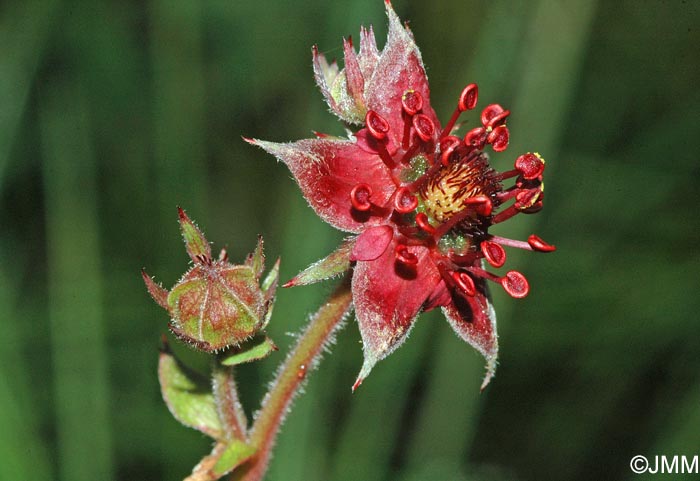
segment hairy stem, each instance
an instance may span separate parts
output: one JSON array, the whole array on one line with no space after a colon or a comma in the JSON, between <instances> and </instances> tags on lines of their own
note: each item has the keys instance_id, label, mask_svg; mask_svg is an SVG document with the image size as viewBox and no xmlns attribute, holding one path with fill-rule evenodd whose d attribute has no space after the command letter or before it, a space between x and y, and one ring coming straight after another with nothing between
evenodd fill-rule
<instances>
[{"instance_id":1,"label":"hairy stem","mask_svg":"<svg viewBox=\"0 0 700 481\"><path fill-rule=\"evenodd\" d=\"M216 365L214 369L213 382L213 391L216 398L220 418L225 424L228 439L233 439L246 440L246 435L247 421L238 397L238 393L234 377L234 370L233 366L226 366Z\"/></svg>"},{"instance_id":2,"label":"hairy stem","mask_svg":"<svg viewBox=\"0 0 700 481\"><path fill-rule=\"evenodd\" d=\"M249 436L249 443L257 449L257 453L251 460L234 472L230 480L235 481L257 481L262 480L266 472L276 437L291 403L308 374L315 366L324 347L332 338L351 308L352 299L349 278L347 276L324 305L315 314L295 346L279 369L270 389L263 399L261 408L256 417Z\"/></svg>"}]
</instances>

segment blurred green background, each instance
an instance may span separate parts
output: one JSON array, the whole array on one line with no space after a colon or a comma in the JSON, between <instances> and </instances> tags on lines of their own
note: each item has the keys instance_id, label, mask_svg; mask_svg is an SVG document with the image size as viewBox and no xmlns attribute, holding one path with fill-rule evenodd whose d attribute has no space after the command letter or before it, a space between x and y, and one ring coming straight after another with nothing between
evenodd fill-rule
<instances>
[{"instance_id":1,"label":"blurred green background","mask_svg":"<svg viewBox=\"0 0 700 481\"><path fill-rule=\"evenodd\" d=\"M508 265L526 272L533 288L528 298L516 301L496 293L501 349L500 366L492 385L480 395L483 360L459 340L439 314L423 316L404 346L378 366L354 396L349 390L362 361L359 333L351 320L299 399L280 436L268 479L290 481L632 479L628 461L635 455L700 455L700 254L699 182L700 178L700 3L691 1L394 1L399 16L409 20L429 71L435 110L446 121L464 84L479 82L481 107L495 101L511 108L511 146L493 162L505 170L520 151L537 150L548 160L546 209L495 231L522 239L533 231L559 247L552 255L513 252ZM188 264L178 231L176 205L184 206L218 248L226 245L234 262L253 249L257 233L264 234L270 259L281 254L283 280L332 250L342 236L309 210L285 167L239 139L243 135L281 141L309 137L312 129L342 134L312 82L310 46L315 43L330 57L342 57L341 37L358 33L360 24L373 24L381 47L387 30L382 1L96 1L25 0L1 2L0 15L0 480L181 480L211 447L206 437L175 423L161 400L156 376L157 350L167 317L147 296L138 271L143 267L170 287ZM261 363L240 369L240 384L249 413L256 409L265 386L298 331L332 287L328 284L281 291L269 332L283 350ZM207 360L178 344L176 351L202 370Z\"/></svg>"}]
</instances>

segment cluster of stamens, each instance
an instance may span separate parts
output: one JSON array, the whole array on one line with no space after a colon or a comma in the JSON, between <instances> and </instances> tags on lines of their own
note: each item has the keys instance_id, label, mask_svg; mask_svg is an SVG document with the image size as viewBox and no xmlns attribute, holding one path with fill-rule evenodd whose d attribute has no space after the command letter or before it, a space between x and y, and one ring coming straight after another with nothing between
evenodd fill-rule
<instances>
[{"instance_id":1,"label":"cluster of stamens","mask_svg":"<svg viewBox=\"0 0 700 481\"><path fill-rule=\"evenodd\" d=\"M518 298L525 297L529 291L528 281L521 273L511 270L501 277L482 268L482 259L495 268L503 267L506 260L505 246L550 253L556 248L533 234L525 241L512 240L488 234L488 228L520 213L534 213L542 208L544 160L536 153L527 153L517 157L513 169L499 173L491 167L484 149L488 144L496 152L505 151L510 140L506 120L510 113L497 104L489 104L481 113L481 126L470 129L462 139L452 134L460 113L476 108L478 93L477 84L469 84L462 91L457 107L446 125L436 138L437 127L428 115L422 113L424 99L418 91L407 90L402 97L402 130L399 135L400 145L394 145L389 136L390 124L374 110L368 110L365 119L366 129L380 158L388 168L396 188L387 202L377 205L372 200L373 191L367 183L356 184L349 195L353 209L390 219L399 235L394 254L397 262L408 268L414 268L419 261L407 246L422 245L430 248L435 262L447 286L463 296L474 296L477 291L475 280L481 278L499 283L509 295ZM512 187L503 188L502 181L514 178ZM405 171L415 173L408 182L402 179Z\"/></svg>"}]
</instances>

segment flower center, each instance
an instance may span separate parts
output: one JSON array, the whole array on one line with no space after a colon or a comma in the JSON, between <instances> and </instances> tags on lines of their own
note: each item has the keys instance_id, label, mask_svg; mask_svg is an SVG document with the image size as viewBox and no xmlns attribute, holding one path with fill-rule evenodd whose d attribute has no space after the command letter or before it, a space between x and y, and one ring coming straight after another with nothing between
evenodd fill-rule
<instances>
[{"instance_id":1,"label":"flower center","mask_svg":"<svg viewBox=\"0 0 700 481\"><path fill-rule=\"evenodd\" d=\"M442 167L425 181L419 190L425 211L433 220L442 223L469 206L469 199L479 196L486 196L490 198L499 190L500 186L496 178L497 173L489 166L487 156L481 152L466 156L456 153L457 160Z\"/></svg>"}]
</instances>

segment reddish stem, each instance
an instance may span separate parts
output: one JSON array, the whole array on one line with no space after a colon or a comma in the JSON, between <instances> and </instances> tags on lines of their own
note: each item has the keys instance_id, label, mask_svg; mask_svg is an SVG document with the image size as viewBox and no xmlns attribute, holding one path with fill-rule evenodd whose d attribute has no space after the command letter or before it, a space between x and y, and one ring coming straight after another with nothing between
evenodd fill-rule
<instances>
[{"instance_id":1,"label":"reddish stem","mask_svg":"<svg viewBox=\"0 0 700 481\"><path fill-rule=\"evenodd\" d=\"M325 345L330 341L351 309L352 299L349 277L347 277L313 317L294 348L280 367L271 388L263 399L261 409L257 414L249 436L249 443L257 449L256 455L232 474L231 481L261 481L267 470L275 440L287 412L302 383L317 363Z\"/></svg>"}]
</instances>

